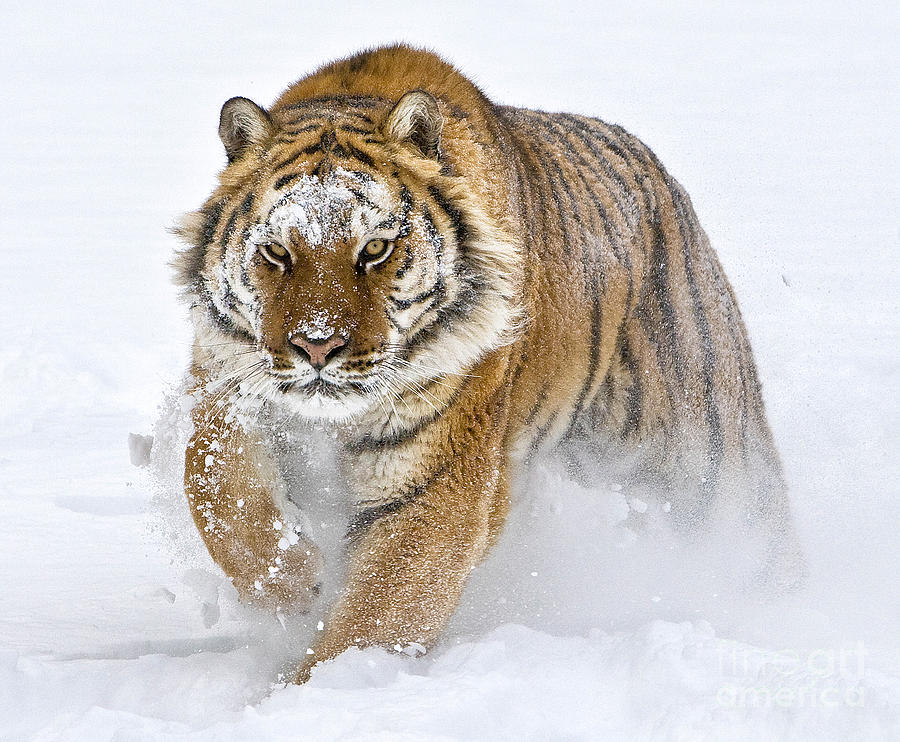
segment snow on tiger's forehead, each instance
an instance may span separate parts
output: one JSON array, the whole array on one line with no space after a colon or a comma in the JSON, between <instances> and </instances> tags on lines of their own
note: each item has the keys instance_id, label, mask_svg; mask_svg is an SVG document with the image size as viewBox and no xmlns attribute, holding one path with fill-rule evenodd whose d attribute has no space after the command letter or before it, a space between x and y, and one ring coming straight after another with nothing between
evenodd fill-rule
<instances>
[{"instance_id":1,"label":"snow on tiger's forehead","mask_svg":"<svg viewBox=\"0 0 900 742\"><path fill-rule=\"evenodd\" d=\"M388 188L365 174L336 168L323 179L307 175L302 176L292 187L273 203L265 223L257 225L250 230L250 243L259 244L271 241L289 245L294 229L309 247L332 249L342 240L361 239L390 217L394 207Z\"/></svg>"}]
</instances>

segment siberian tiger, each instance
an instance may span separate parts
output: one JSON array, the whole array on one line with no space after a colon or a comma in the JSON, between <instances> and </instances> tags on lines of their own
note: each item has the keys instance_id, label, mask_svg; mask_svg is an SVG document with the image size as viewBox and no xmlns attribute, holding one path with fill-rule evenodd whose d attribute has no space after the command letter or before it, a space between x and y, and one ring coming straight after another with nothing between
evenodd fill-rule
<instances>
[{"instance_id":1,"label":"siberian tiger","mask_svg":"<svg viewBox=\"0 0 900 742\"><path fill-rule=\"evenodd\" d=\"M605 476L656 492L670 504L674 527L692 531L727 517L748 523L768 544L760 566L776 584L795 584L803 571L776 449L767 423L751 349L733 292L684 191L645 144L621 128L590 117L493 105L474 84L433 53L398 45L370 50L323 67L288 88L268 111L245 98L230 98L221 109L219 132L228 160L214 194L178 228L188 246L175 261L192 308L194 431L186 452L185 486L194 518L209 551L245 599L287 608L308 606L318 589L321 553L301 526L303 515L287 497L272 449L265 408L331 421L337 429L354 512L345 541L348 564L342 588L298 678L304 680L314 664L355 645L433 645L456 606L467 577L499 535L508 509L511 471L545 453L560 455L581 477Z\"/></svg>"}]
</instances>

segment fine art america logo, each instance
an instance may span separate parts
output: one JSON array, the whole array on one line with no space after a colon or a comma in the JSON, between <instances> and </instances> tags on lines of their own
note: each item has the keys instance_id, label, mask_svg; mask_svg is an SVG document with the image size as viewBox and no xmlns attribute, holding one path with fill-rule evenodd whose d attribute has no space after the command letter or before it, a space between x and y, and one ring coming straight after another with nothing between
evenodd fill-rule
<instances>
[{"instance_id":1,"label":"fine art america logo","mask_svg":"<svg viewBox=\"0 0 900 742\"><path fill-rule=\"evenodd\" d=\"M824 708L841 706L860 707L865 706L865 689L860 682L864 678L866 649L861 641L851 647L823 648L808 651L784 650L776 652L720 641L718 647L720 676L733 679L720 687L716 695L716 701L720 706L728 708L774 707L789 708L814 707Z\"/></svg>"}]
</instances>

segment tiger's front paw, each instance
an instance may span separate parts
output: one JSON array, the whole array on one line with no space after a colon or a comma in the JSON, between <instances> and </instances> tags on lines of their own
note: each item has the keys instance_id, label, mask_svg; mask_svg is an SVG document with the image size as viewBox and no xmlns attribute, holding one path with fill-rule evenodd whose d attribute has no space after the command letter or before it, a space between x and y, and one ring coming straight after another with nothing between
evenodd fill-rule
<instances>
[{"instance_id":1,"label":"tiger's front paw","mask_svg":"<svg viewBox=\"0 0 900 742\"><path fill-rule=\"evenodd\" d=\"M234 581L242 600L272 611L295 612L305 612L309 610L319 594L322 559L319 549L305 537L299 536L295 544L280 543L270 560L266 563L261 563L239 583Z\"/></svg>"}]
</instances>

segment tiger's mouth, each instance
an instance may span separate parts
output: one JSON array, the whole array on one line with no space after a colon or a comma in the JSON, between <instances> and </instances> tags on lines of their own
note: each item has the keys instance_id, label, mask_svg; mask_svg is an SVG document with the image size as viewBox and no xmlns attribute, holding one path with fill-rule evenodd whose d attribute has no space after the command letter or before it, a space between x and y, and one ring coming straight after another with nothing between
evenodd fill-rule
<instances>
[{"instance_id":1,"label":"tiger's mouth","mask_svg":"<svg viewBox=\"0 0 900 742\"><path fill-rule=\"evenodd\" d=\"M327 398L336 399L342 398L346 392L340 385L325 379L320 376L304 385L302 389L307 395L311 396L320 395Z\"/></svg>"},{"instance_id":2,"label":"tiger's mouth","mask_svg":"<svg viewBox=\"0 0 900 742\"><path fill-rule=\"evenodd\" d=\"M379 384L384 382L380 371L369 368L364 374L357 369L327 368L310 373L308 369L290 368L283 364L273 368L271 363L265 370L271 382L266 388L255 390L262 392L262 396L304 417L315 419L335 421L348 421L377 405L379 400ZM373 366L378 364L372 363L363 365Z\"/></svg>"},{"instance_id":3,"label":"tiger's mouth","mask_svg":"<svg viewBox=\"0 0 900 742\"><path fill-rule=\"evenodd\" d=\"M339 383L320 377L311 380L285 380L278 383L277 388L282 394L282 401L290 409L304 417L321 420L337 422L346 422L369 409L373 402L372 397L352 381Z\"/></svg>"},{"instance_id":4,"label":"tiger's mouth","mask_svg":"<svg viewBox=\"0 0 900 742\"><path fill-rule=\"evenodd\" d=\"M294 380L280 382L278 388L283 393L298 392L309 398L319 395L323 397L337 401L344 397L347 391L340 385L319 376L311 381L305 382Z\"/></svg>"}]
</instances>

